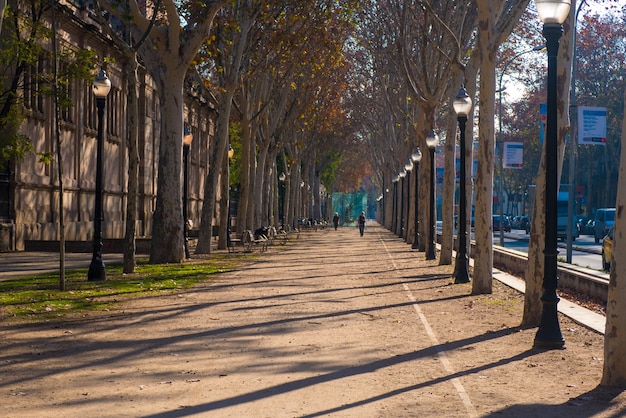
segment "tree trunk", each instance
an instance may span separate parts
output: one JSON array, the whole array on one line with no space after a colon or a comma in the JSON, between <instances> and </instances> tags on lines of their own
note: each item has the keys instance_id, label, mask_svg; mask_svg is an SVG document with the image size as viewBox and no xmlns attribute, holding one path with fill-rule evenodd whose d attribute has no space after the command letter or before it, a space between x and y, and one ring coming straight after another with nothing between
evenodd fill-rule
<instances>
[{"instance_id":1,"label":"tree trunk","mask_svg":"<svg viewBox=\"0 0 626 418\"><path fill-rule=\"evenodd\" d=\"M229 137L229 122L232 105L232 100L234 93L234 89L229 89L224 95L219 103L217 129L214 144L214 149L211 155L209 168L204 187L204 199L201 216L201 223L199 232L199 236L195 252L197 254L209 254L212 234L213 216L215 209L215 204L216 194L223 156L226 151ZM220 228L220 236L222 233L222 228Z\"/></svg>"},{"instance_id":2,"label":"tree trunk","mask_svg":"<svg viewBox=\"0 0 626 418\"><path fill-rule=\"evenodd\" d=\"M480 64L479 135L478 160L478 166L476 178L475 223L475 241L474 264L472 286L472 294L488 294L492 292L493 269L493 236L492 213L494 165L494 122L495 88L496 81L495 70L496 53L498 45L495 28L497 16L493 6L489 1L478 1L478 13Z\"/></svg>"},{"instance_id":3,"label":"tree trunk","mask_svg":"<svg viewBox=\"0 0 626 418\"><path fill-rule=\"evenodd\" d=\"M230 162L228 156L228 151L226 151L222 161L222 168L219 181L220 193L219 229L218 244L218 249L227 249L227 240L228 228L230 225Z\"/></svg>"},{"instance_id":4,"label":"tree trunk","mask_svg":"<svg viewBox=\"0 0 626 418\"><path fill-rule=\"evenodd\" d=\"M268 226L268 216L266 209L268 200L270 199L269 186L266 182L270 180L266 178L266 166L268 153L270 142L266 141L265 143L262 143L258 152L255 183L254 196L253 201L257 204L254 211L255 215L254 224L255 228L263 226Z\"/></svg>"},{"instance_id":5,"label":"tree trunk","mask_svg":"<svg viewBox=\"0 0 626 418\"><path fill-rule=\"evenodd\" d=\"M524 309L521 327L534 327L540 324L542 306L540 302L540 298L542 293L542 286L544 266L544 262L543 251L545 247L545 199L546 177L545 143L544 141L539 168L539 172L536 178L535 197L533 206L531 209L531 221L528 251L528 261L525 276Z\"/></svg>"},{"instance_id":6,"label":"tree trunk","mask_svg":"<svg viewBox=\"0 0 626 418\"><path fill-rule=\"evenodd\" d=\"M6 8L7 2L6 0L0 0L0 30L1 32L3 21L4 13Z\"/></svg>"},{"instance_id":7,"label":"tree trunk","mask_svg":"<svg viewBox=\"0 0 626 418\"><path fill-rule=\"evenodd\" d=\"M128 128L127 141L129 165L128 172L127 198L126 205L126 220L124 246L123 272L127 274L134 273L136 266L136 230L137 208L139 164L138 139L138 129L137 72L138 65L136 54L133 53L129 58L127 64L127 87L128 91L127 100L127 120Z\"/></svg>"},{"instance_id":8,"label":"tree trunk","mask_svg":"<svg viewBox=\"0 0 626 418\"><path fill-rule=\"evenodd\" d=\"M253 143L251 127L252 123L246 116L244 111L241 120L241 125L242 129L241 136L241 154L240 159L241 165L239 191L239 198L237 218L237 224L238 232L252 228L249 222L249 205L251 189L251 178L252 162L254 158L254 154L251 149Z\"/></svg>"},{"instance_id":9,"label":"tree trunk","mask_svg":"<svg viewBox=\"0 0 626 418\"><path fill-rule=\"evenodd\" d=\"M440 265L448 265L452 264L452 254L454 243L453 237L455 224L454 219L455 212L456 172L456 140L453 140L445 142L444 191L442 198L442 233L441 240ZM451 113L446 131L446 138L456 138L458 131L458 125L452 111ZM455 89L458 83L455 83L455 85L450 91Z\"/></svg>"},{"instance_id":10,"label":"tree trunk","mask_svg":"<svg viewBox=\"0 0 626 418\"><path fill-rule=\"evenodd\" d=\"M182 169L183 101L184 69L178 74L172 70L161 74L161 78L157 80L159 87L159 93L162 117L159 150L159 166L157 182L157 190L156 207L153 219L153 227L150 263L179 263L183 261L185 256L184 247L184 233L183 228L181 183Z\"/></svg>"},{"instance_id":11,"label":"tree trunk","mask_svg":"<svg viewBox=\"0 0 626 418\"><path fill-rule=\"evenodd\" d=\"M601 382L601 386L615 386L624 387L626 383L626 283L623 279L626 275L626 261L614 256L611 261L611 270L609 283L605 333L603 374ZM626 146L622 146L620 163L614 235L613 254L624 254L626 250L626 214L624 210L626 206ZM626 118L622 122L622 144L626 139ZM626 100L626 89L624 95Z\"/></svg>"}]
</instances>

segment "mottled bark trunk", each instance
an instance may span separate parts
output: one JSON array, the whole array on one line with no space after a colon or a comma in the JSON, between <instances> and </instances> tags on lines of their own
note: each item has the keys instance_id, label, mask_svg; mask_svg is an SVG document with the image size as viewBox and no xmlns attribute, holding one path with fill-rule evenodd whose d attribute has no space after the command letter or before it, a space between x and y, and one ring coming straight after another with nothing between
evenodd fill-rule
<instances>
[{"instance_id":1,"label":"mottled bark trunk","mask_svg":"<svg viewBox=\"0 0 626 418\"><path fill-rule=\"evenodd\" d=\"M496 11L488 1L478 1L478 14L480 62L479 135L478 158L478 167L476 175L475 202L475 241L474 264L472 286L472 294L487 294L492 292L493 268L493 235L492 214L494 166L494 122L495 90L496 78L495 73L496 53L498 45L495 25L497 16Z\"/></svg>"},{"instance_id":2,"label":"mottled bark trunk","mask_svg":"<svg viewBox=\"0 0 626 418\"><path fill-rule=\"evenodd\" d=\"M251 121L247 119L244 114L241 123L242 128L241 141L241 148L242 152L240 157L241 167L240 174L239 197L237 220L238 231L253 228L249 221L249 202L251 198L250 194L252 191L250 182L252 177L251 170L252 172L253 161L255 157L252 151L253 141L251 129Z\"/></svg>"},{"instance_id":3,"label":"mottled bark trunk","mask_svg":"<svg viewBox=\"0 0 626 418\"><path fill-rule=\"evenodd\" d=\"M220 195L219 212L218 249L227 249L227 236L231 213L230 202L230 163L228 159L228 152L226 151L222 159L222 168L219 181Z\"/></svg>"},{"instance_id":4,"label":"mottled bark trunk","mask_svg":"<svg viewBox=\"0 0 626 418\"><path fill-rule=\"evenodd\" d=\"M183 261L185 256L183 231L184 223L182 217L182 148L183 126L183 89L184 71L179 74L172 70L162 74L160 79L156 80L158 84L162 118L159 151L156 207L153 219L153 230L150 257L150 263L178 263Z\"/></svg>"},{"instance_id":5,"label":"mottled bark trunk","mask_svg":"<svg viewBox=\"0 0 626 418\"><path fill-rule=\"evenodd\" d=\"M626 275L626 261L618 257L613 257L611 261L611 269L608 293L608 299L606 317L603 375L601 382L601 386L617 386L622 387L626 385L626 283L623 279ZM626 254L626 146L622 146L616 206L616 213L613 254ZM622 122L622 143L626 142L626 118ZM624 96L626 104L626 89Z\"/></svg>"},{"instance_id":6,"label":"mottled bark trunk","mask_svg":"<svg viewBox=\"0 0 626 418\"><path fill-rule=\"evenodd\" d=\"M263 142L258 152L256 172L254 196L253 202L256 202L254 211L255 215L254 222L255 228L269 225L267 210L267 202L270 197L268 191L266 173L266 166L269 147L269 143L267 140L264 144Z\"/></svg>"},{"instance_id":7,"label":"mottled bark trunk","mask_svg":"<svg viewBox=\"0 0 626 418\"><path fill-rule=\"evenodd\" d=\"M136 229L139 164L138 135L138 117L137 70L138 66L135 53L132 58L128 60L127 67L127 87L128 91L127 102L127 116L128 132L127 136L128 158L129 162L126 210L126 219L124 247L123 273L134 273L136 266Z\"/></svg>"},{"instance_id":8,"label":"mottled bark trunk","mask_svg":"<svg viewBox=\"0 0 626 418\"><path fill-rule=\"evenodd\" d=\"M444 170L444 192L442 198L442 229L440 258L439 265L446 265L452 264L452 255L454 243L453 239L455 224L454 218L455 212L456 178L456 141L446 141L445 145ZM457 138L458 134L458 126L453 111L448 120L446 131L446 138ZM461 83L455 83L455 87L458 91L457 85Z\"/></svg>"},{"instance_id":9,"label":"mottled bark trunk","mask_svg":"<svg viewBox=\"0 0 626 418\"><path fill-rule=\"evenodd\" d=\"M214 147L211 154L209 168L205 183L203 196L204 200L201 217L201 222L198 241L195 254L210 254L210 242L212 234L213 218L215 208L218 183L223 157L226 151L229 137L229 122L232 105L232 100L234 93L234 89L227 91L222 98L218 106L218 113L217 130L214 143Z\"/></svg>"}]
</instances>

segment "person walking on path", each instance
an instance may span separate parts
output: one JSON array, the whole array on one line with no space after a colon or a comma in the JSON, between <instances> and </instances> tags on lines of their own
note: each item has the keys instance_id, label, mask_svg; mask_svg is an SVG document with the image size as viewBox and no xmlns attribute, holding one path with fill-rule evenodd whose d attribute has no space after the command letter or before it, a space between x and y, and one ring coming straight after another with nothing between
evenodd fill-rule
<instances>
[{"instance_id":1,"label":"person walking on path","mask_svg":"<svg viewBox=\"0 0 626 418\"><path fill-rule=\"evenodd\" d=\"M365 225L366 220L364 212L362 211L358 218L358 226L361 237L362 235L363 237Z\"/></svg>"},{"instance_id":2,"label":"person walking on path","mask_svg":"<svg viewBox=\"0 0 626 418\"><path fill-rule=\"evenodd\" d=\"M333 222L335 230L339 229L338 228L339 220L339 216L337 212L334 214L333 221Z\"/></svg>"}]
</instances>

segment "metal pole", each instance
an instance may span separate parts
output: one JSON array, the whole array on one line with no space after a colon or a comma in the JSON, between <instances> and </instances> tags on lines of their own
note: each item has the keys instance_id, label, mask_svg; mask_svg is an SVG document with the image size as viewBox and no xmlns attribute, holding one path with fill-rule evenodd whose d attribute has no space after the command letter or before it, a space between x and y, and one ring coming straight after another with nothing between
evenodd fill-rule
<instances>
[{"instance_id":1,"label":"metal pole","mask_svg":"<svg viewBox=\"0 0 626 418\"><path fill-rule=\"evenodd\" d=\"M188 245L188 236L187 225L188 213L187 209L188 201L188 158L190 146L188 144L184 144L183 147L183 223L184 241L184 245L185 257L189 260L190 256Z\"/></svg>"},{"instance_id":2,"label":"metal pole","mask_svg":"<svg viewBox=\"0 0 626 418\"><path fill-rule=\"evenodd\" d=\"M426 260L432 260L436 259L436 248L435 238L436 218L435 211L436 213L435 202L435 147L429 147L431 168L430 173L430 196L429 235L426 252Z\"/></svg>"},{"instance_id":3,"label":"metal pole","mask_svg":"<svg viewBox=\"0 0 626 418\"><path fill-rule=\"evenodd\" d=\"M396 231L396 197L398 190L398 182L397 182L394 177L394 180L391 184L391 232L395 233Z\"/></svg>"},{"instance_id":4,"label":"metal pole","mask_svg":"<svg viewBox=\"0 0 626 418\"><path fill-rule=\"evenodd\" d=\"M403 222L404 230L403 236L404 240L408 243L408 232L410 212L410 190L411 180L410 182L411 171L407 171L406 180L406 191L405 208L403 208L405 215L405 221Z\"/></svg>"},{"instance_id":5,"label":"metal pole","mask_svg":"<svg viewBox=\"0 0 626 418\"><path fill-rule=\"evenodd\" d=\"M415 194L414 205L415 216L414 217L414 238L413 240L412 249L419 249L419 235L418 231L419 227L419 215L418 217L419 211L419 191L418 180L419 162L414 162L414 167L413 171L415 172L414 187Z\"/></svg>"},{"instance_id":6,"label":"metal pole","mask_svg":"<svg viewBox=\"0 0 626 418\"><path fill-rule=\"evenodd\" d=\"M400 192L399 218L399 222L397 234L401 239L403 236L404 222L404 205L405 183L405 178L401 176L401 182L402 184Z\"/></svg>"},{"instance_id":7,"label":"metal pole","mask_svg":"<svg viewBox=\"0 0 626 418\"><path fill-rule=\"evenodd\" d=\"M459 208L459 229L458 238L459 242L456 256L454 276L456 285L457 284L470 282L469 273L469 261L467 255L467 209L466 186L466 155L465 144L466 140L465 135L467 115L460 115L457 117L460 130L460 170L459 177L460 185Z\"/></svg>"},{"instance_id":8,"label":"metal pole","mask_svg":"<svg viewBox=\"0 0 626 418\"><path fill-rule=\"evenodd\" d=\"M558 320L557 306L559 299L556 290L558 282L557 273L557 217L558 167L557 80L557 56L559 45L559 40L563 33L562 24L544 23L543 34L547 41L548 63L546 136L545 140L546 153L545 234L543 293L541 297L542 309L540 324L534 342L534 347L551 348L563 348L564 342Z\"/></svg>"},{"instance_id":9,"label":"metal pole","mask_svg":"<svg viewBox=\"0 0 626 418\"><path fill-rule=\"evenodd\" d=\"M499 143L497 147L498 155L498 166L499 172L498 193L499 213L500 217L499 224L500 225L499 232L499 236L500 246L504 247L504 239L503 216L502 205L503 207L503 146L502 123L502 78L506 69L512 61L511 59L504 67L500 77L499 94ZM463 147L461 151L463 154Z\"/></svg>"},{"instance_id":10,"label":"metal pole","mask_svg":"<svg viewBox=\"0 0 626 418\"><path fill-rule=\"evenodd\" d=\"M95 201L93 251L92 260L89 267L88 274L88 281L104 281L106 277L105 265L102 258L102 221L103 203L102 199L103 189L102 185L103 169L103 154L104 150L103 129L103 120L106 101L106 97L96 97L96 101L98 120L96 170Z\"/></svg>"}]
</instances>

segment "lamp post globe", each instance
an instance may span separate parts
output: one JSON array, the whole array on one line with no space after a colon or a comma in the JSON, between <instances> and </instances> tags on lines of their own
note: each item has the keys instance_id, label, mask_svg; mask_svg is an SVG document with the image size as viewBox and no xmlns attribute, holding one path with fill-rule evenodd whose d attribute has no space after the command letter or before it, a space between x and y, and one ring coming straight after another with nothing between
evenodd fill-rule
<instances>
[{"instance_id":1,"label":"lamp post globe","mask_svg":"<svg viewBox=\"0 0 626 418\"><path fill-rule=\"evenodd\" d=\"M541 21L545 24L553 24L562 25L568 17L571 6L571 0L536 0L535 3Z\"/></svg>"},{"instance_id":2,"label":"lamp post globe","mask_svg":"<svg viewBox=\"0 0 626 418\"><path fill-rule=\"evenodd\" d=\"M472 109L472 101L464 87L461 87L453 103L453 107L457 115L460 133L460 154L459 181L460 185L459 198L458 239L458 250L456 255L454 275L455 283L466 283L470 281L469 272L469 262L467 254L467 201L466 178L466 140L465 136L466 124L469 115Z\"/></svg>"},{"instance_id":3,"label":"lamp post globe","mask_svg":"<svg viewBox=\"0 0 626 418\"><path fill-rule=\"evenodd\" d=\"M111 83L103 69L101 69L98 75L94 80L92 90L96 100L97 114L98 118L97 137L96 164L95 201L94 216L94 225L93 250L92 259L88 271L88 281L102 281L106 280L106 272L105 265L102 258L102 230L103 208L103 157L104 149L103 126L104 113L106 102L106 98L110 91L111 87Z\"/></svg>"},{"instance_id":4,"label":"lamp post globe","mask_svg":"<svg viewBox=\"0 0 626 418\"><path fill-rule=\"evenodd\" d=\"M439 143L439 137L432 128L426 138L426 143L429 149L431 166L430 169L430 188L429 231L429 235L426 247L426 260L434 260L436 257L436 247L435 238L436 218L435 195L435 152L436 148Z\"/></svg>"},{"instance_id":5,"label":"lamp post globe","mask_svg":"<svg viewBox=\"0 0 626 418\"><path fill-rule=\"evenodd\" d=\"M422 158L422 154L420 149L417 146L411 154L411 159L413 163L414 167L414 192L415 196L414 203L414 236L412 245L411 249L419 249L419 231L418 233L419 225L419 203L419 192L418 179L419 163Z\"/></svg>"},{"instance_id":6,"label":"lamp post globe","mask_svg":"<svg viewBox=\"0 0 626 418\"><path fill-rule=\"evenodd\" d=\"M545 137L546 161L545 218L545 236L543 293L541 297L542 309L540 324L533 344L537 348L555 349L564 347L564 340L559 326L557 306L559 299L556 292L558 282L557 273L557 209L558 177L558 142L557 77L557 57L559 46L559 40L563 32L562 24L568 16L571 4L570 0L536 0L536 6L543 24L543 34L546 40L548 58L546 133Z\"/></svg>"}]
</instances>

